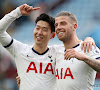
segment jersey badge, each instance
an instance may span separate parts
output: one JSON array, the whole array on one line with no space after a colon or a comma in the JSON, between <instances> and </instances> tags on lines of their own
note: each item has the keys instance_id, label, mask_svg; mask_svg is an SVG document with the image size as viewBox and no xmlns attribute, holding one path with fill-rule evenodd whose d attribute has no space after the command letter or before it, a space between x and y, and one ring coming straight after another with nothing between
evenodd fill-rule
<instances>
[{"instance_id":1,"label":"jersey badge","mask_svg":"<svg viewBox=\"0 0 100 90\"><path fill-rule=\"evenodd\" d=\"M94 54L99 54L100 52L98 48L97 47L94 51Z\"/></svg>"},{"instance_id":2,"label":"jersey badge","mask_svg":"<svg viewBox=\"0 0 100 90\"><path fill-rule=\"evenodd\" d=\"M52 55L48 55L48 58L50 58L50 62L53 62L52 57Z\"/></svg>"}]
</instances>

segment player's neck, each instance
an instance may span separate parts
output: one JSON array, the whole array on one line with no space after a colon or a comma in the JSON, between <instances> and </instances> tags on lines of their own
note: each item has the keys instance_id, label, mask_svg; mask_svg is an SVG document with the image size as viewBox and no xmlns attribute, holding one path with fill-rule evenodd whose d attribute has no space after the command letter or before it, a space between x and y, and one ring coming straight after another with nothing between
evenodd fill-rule
<instances>
[{"instance_id":1,"label":"player's neck","mask_svg":"<svg viewBox=\"0 0 100 90\"><path fill-rule=\"evenodd\" d=\"M34 44L33 49L39 53L41 54L42 53L46 51L47 49L47 45L39 46L41 45Z\"/></svg>"},{"instance_id":2,"label":"player's neck","mask_svg":"<svg viewBox=\"0 0 100 90\"><path fill-rule=\"evenodd\" d=\"M70 39L65 42L63 42L64 44L65 50L70 49L81 42L81 40L80 40L76 37L78 36L74 37Z\"/></svg>"}]
</instances>

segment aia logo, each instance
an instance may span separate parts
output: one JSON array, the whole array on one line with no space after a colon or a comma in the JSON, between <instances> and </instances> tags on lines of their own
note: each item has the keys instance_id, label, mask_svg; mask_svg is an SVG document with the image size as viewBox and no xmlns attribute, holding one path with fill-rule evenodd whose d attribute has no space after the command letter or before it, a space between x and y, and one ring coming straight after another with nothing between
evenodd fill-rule
<instances>
[{"instance_id":1,"label":"aia logo","mask_svg":"<svg viewBox=\"0 0 100 90\"><path fill-rule=\"evenodd\" d=\"M51 74L54 74L54 72L53 68L52 63L47 63L47 65L46 65L44 70L43 67L44 63L40 62L39 67L36 66L35 62L31 62L28 67L26 71L26 73L30 73L28 72L33 71L36 73L45 74L48 72L51 72Z\"/></svg>"},{"instance_id":2,"label":"aia logo","mask_svg":"<svg viewBox=\"0 0 100 90\"><path fill-rule=\"evenodd\" d=\"M58 69L56 69L55 74L56 78L59 79L66 79L66 77L71 77L71 79L74 79L73 75L69 67L67 68L66 69L63 73L63 68L61 68L61 71L59 68L59 72L58 74ZM59 75L59 73L60 73L60 74Z\"/></svg>"}]
</instances>

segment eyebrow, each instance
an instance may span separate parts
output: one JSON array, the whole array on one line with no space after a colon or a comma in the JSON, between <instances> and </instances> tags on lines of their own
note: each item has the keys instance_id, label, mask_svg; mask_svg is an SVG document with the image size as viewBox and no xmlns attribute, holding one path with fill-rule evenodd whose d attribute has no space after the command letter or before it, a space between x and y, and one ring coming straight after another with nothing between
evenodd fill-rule
<instances>
[{"instance_id":1,"label":"eyebrow","mask_svg":"<svg viewBox=\"0 0 100 90\"><path fill-rule=\"evenodd\" d=\"M62 21L59 23L65 22L67 21ZM56 25L58 23L53 24Z\"/></svg>"},{"instance_id":2,"label":"eyebrow","mask_svg":"<svg viewBox=\"0 0 100 90\"><path fill-rule=\"evenodd\" d=\"M42 26L37 25L35 26L40 27ZM41 27L43 28L49 29L46 27Z\"/></svg>"},{"instance_id":3,"label":"eyebrow","mask_svg":"<svg viewBox=\"0 0 100 90\"><path fill-rule=\"evenodd\" d=\"M37 25L35 26L39 27L41 26Z\"/></svg>"}]
</instances>

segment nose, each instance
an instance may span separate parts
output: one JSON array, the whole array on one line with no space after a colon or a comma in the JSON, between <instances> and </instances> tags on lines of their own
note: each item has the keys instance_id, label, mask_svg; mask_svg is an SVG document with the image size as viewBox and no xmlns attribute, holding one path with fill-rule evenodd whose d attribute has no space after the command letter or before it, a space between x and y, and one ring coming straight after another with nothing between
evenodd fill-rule
<instances>
[{"instance_id":1,"label":"nose","mask_svg":"<svg viewBox=\"0 0 100 90\"><path fill-rule=\"evenodd\" d=\"M58 24L55 29L57 30L61 30L61 26Z\"/></svg>"},{"instance_id":2,"label":"nose","mask_svg":"<svg viewBox=\"0 0 100 90\"><path fill-rule=\"evenodd\" d=\"M42 30L41 28L38 32L39 35L42 34Z\"/></svg>"}]
</instances>

